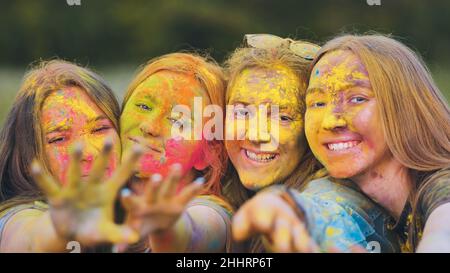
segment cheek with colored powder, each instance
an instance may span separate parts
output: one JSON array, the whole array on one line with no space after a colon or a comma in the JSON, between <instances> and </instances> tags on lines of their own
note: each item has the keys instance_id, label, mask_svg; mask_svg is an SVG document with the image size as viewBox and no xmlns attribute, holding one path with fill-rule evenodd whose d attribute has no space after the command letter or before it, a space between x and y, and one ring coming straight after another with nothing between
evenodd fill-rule
<instances>
[{"instance_id":1,"label":"cheek with colored powder","mask_svg":"<svg viewBox=\"0 0 450 273\"><path fill-rule=\"evenodd\" d=\"M59 181L64 185L66 184L67 180L67 173L69 165L70 159L70 157L67 151L64 147L60 147L56 148L52 148L47 154L48 159L50 164L51 171L53 176L58 178Z\"/></svg>"},{"instance_id":2,"label":"cheek with colored powder","mask_svg":"<svg viewBox=\"0 0 450 273\"><path fill-rule=\"evenodd\" d=\"M176 163L181 164L182 168L182 174L185 175L190 172L195 165L203 163L205 160L204 152L207 147L207 143L205 140L197 141L194 143L189 143L183 140L170 139L166 142L164 155L158 160L151 154L145 154L141 160L140 168L142 175L147 176L153 174L158 173L165 177L169 174L170 166Z\"/></svg>"}]
</instances>

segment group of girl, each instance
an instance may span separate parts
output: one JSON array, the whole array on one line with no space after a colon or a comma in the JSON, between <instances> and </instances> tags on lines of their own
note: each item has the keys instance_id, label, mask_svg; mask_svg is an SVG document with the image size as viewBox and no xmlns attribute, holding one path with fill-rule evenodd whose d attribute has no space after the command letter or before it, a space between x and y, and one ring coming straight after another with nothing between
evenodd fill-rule
<instances>
[{"instance_id":1,"label":"group of girl","mask_svg":"<svg viewBox=\"0 0 450 273\"><path fill-rule=\"evenodd\" d=\"M0 142L0 252L65 252L69 242L78 241L82 251L149 252L375 252L450 251L450 108L419 56L400 42L382 35L345 35L334 38L321 47L310 43L261 34L245 36L244 45L231 54L222 68L209 58L187 53L172 53L151 60L143 66L128 87L121 107L106 83L94 72L66 61L56 60L42 62L27 73L1 131ZM195 98L200 98L204 108L212 104L223 111L223 129L226 136L234 134L233 138L209 139L193 116L180 115L173 112L174 107L181 105L194 110ZM254 133L251 127L262 119L277 130ZM192 128L191 135L201 135L200 139L173 133L174 128ZM203 125L211 119L201 115Z\"/></svg>"}]
</instances>

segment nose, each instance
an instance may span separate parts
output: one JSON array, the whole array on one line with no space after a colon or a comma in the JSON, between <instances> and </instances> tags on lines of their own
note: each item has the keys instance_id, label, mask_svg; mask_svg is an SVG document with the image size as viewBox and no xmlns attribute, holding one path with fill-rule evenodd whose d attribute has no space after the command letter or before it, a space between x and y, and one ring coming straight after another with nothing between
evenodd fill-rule
<instances>
[{"instance_id":1,"label":"nose","mask_svg":"<svg viewBox=\"0 0 450 273\"><path fill-rule=\"evenodd\" d=\"M161 121L160 121L156 119L151 120L153 121L146 120L148 121L143 121L140 125L140 129L141 133L145 136L148 136L157 137L161 135L162 126Z\"/></svg>"},{"instance_id":2,"label":"nose","mask_svg":"<svg viewBox=\"0 0 450 273\"><path fill-rule=\"evenodd\" d=\"M332 131L346 128L348 124L342 113L340 113L333 111L328 111L325 116L322 122L322 128L326 130Z\"/></svg>"},{"instance_id":3,"label":"nose","mask_svg":"<svg viewBox=\"0 0 450 273\"><path fill-rule=\"evenodd\" d=\"M101 151L101 147L99 147L94 143L90 142L92 141L85 140L84 143L82 153L81 161L87 163L92 163L95 159L100 153Z\"/></svg>"},{"instance_id":4,"label":"nose","mask_svg":"<svg viewBox=\"0 0 450 273\"><path fill-rule=\"evenodd\" d=\"M256 115L249 116L249 124L248 128L246 132L246 138L251 141L257 143L266 143L271 141L271 136L269 132L270 128L270 120L267 115L267 108L261 108L257 110Z\"/></svg>"}]
</instances>

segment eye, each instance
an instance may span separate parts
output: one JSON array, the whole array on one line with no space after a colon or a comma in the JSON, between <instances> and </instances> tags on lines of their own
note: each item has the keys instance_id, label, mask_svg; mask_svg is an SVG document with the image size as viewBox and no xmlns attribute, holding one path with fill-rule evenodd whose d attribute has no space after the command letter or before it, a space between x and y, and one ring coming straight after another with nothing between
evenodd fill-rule
<instances>
[{"instance_id":1,"label":"eye","mask_svg":"<svg viewBox=\"0 0 450 273\"><path fill-rule=\"evenodd\" d=\"M101 126L92 130L92 133L96 133L104 131L111 129L111 126L110 126L105 125Z\"/></svg>"},{"instance_id":2,"label":"eye","mask_svg":"<svg viewBox=\"0 0 450 273\"><path fill-rule=\"evenodd\" d=\"M48 140L48 144L57 144L64 141L65 139L65 137L56 137L52 138Z\"/></svg>"},{"instance_id":3,"label":"eye","mask_svg":"<svg viewBox=\"0 0 450 273\"><path fill-rule=\"evenodd\" d=\"M326 106L326 103L324 102L319 101L317 102L312 102L310 105L311 108L321 108Z\"/></svg>"},{"instance_id":4,"label":"eye","mask_svg":"<svg viewBox=\"0 0 450 273\"><path fill-rule=\"evenodd\" d=\"M249 115L249 111L245 108L236 108L234 111L236 117L241 117L241 118L245 117Z\"/></svg>"},{"instance_id":5,"label":"eye","mask_svg":"<svg viewBox=\"0 0 450 273\"><path fill-rule=\"evenodd\" d=\"M139 103L135 105L143 110L147 111L151 111L153 109L147 105L142 103Z\"/></svg>"},{"instance_id":6,"label":"eye","mask_svg":"<svg viewBox=\"0 0 450 273\"><path fill-rule=\"evenodd\" d=\"M289 117L291 116L285 115L281 115L280 118L281 121L284 122L289 122L293 121L293 118Z\"/></svg>"},{"instance_id":7,"label":"eye","mask_svg":"<svg viewBox=\"0 0 450 273\"><path fill-rule=\"evenodd\" d=\"M357 97L352 97L350 100L350 102L356 104L360 104L367 101L367 99L363 97L359 96L355 96Z\"/></svg>"},{"instance_id":8,"label":"eye","mask_svg":"<svg viewBox=\"0 0 450 273\"><path fill-rule=\"evenodd\" d=\"M172 124L178 126L176 127L182 128L184 126L185 122L181 119L169 118L169 120Z\"/></svg>"}]
</instances>

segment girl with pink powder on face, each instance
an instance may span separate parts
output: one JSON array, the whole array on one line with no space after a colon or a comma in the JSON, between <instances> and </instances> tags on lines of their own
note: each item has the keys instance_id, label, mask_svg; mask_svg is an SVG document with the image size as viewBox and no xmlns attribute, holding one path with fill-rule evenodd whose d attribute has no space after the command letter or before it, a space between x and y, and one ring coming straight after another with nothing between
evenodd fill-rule
<instances>
[{"instance_id":1,"label":"girl with pink powder on face","mask_svg":"<svg viewBox=\"0 0 450 273\"><path fill-rule=\"evenodd\" d=\"M225 170L227 161L222 140L206 140L201 127L194 120L194 98L201 98L203 109L209 105L216 105L224 109L225 80L220 67L214 63L197 55L182 53L173 53L150 60L140 71L130 85L124 99L122 113L120 118L122 147L125 153L137 143L144 147L145 153L140 161L138 170L129 184L131 191L127 189L122 192L123 203L127 213L126 223L134 227L141 235L142 240L139 245L131 246L127 251L178 252L221 252L230 251L231 243L230 225L231 208L220 195L220 179ZM172 134L173 125L179 128L192 128L192 133L201 135L201 139ZM173 108L181 105L191 110L192 116L183 116L173 113ZM121 245L119 251L123 251L125 246ZM205 117L202 124L208 122Z\"/></svg>"}]
</instances>

